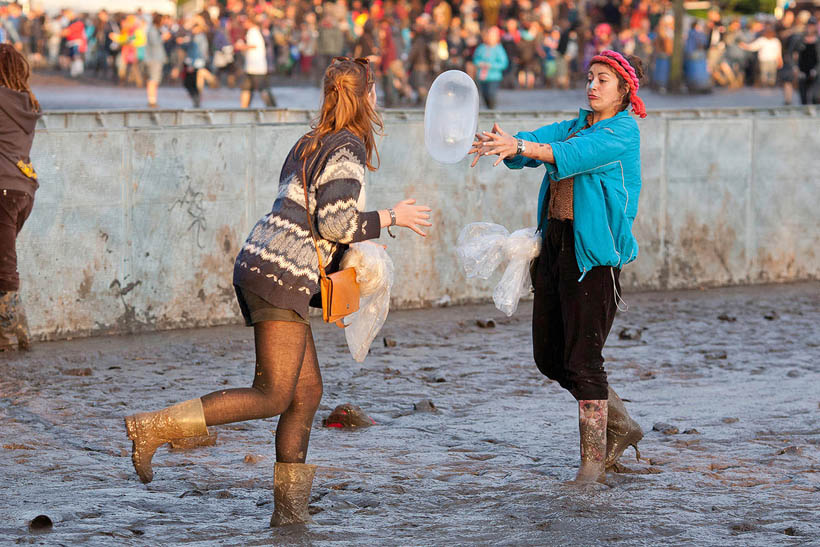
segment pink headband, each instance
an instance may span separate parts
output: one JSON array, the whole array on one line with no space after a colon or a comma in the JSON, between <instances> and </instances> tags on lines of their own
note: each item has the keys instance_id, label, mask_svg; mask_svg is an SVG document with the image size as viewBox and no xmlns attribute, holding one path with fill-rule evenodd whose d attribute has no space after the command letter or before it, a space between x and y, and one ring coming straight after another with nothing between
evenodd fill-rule
<instances>
[{"instance_id":1,"label":"pink headband","mask_svg":"<svg viewBox=\"0 0 820 547\"><path fill-rule=\"evenodd\" d=\"M642 100L638 97L637 92L640 86L638 77L634 69L629 63L621 54L611 50L606 50L592 58L591 64L598 62L606 64L616 70L621 77L627 82L630 92L630 103L633 109L633 112L641 118L646 118L646 113L645 106Z\"/></svg>"}]
</instances>

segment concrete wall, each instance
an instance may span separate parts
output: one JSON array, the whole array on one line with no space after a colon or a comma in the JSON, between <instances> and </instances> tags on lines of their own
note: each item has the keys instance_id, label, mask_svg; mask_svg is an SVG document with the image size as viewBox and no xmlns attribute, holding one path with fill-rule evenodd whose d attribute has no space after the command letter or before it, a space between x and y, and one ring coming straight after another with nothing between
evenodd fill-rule
<instances>
[{"instance_id":1,"label":"concrete wall","mask_svg":"<svg viewBox=\"0 0 820 547\"><path fill-rule=\"evenodd\" d=\"M307 126L308 111L254 111L209 111L69 113L47 114L41 122L32 155L41 180L34 211L18 240L19 268L32 332L45 338L219 324L238 320L231 281L233 259L254 222L268 210L275 196L282 159ZM638 260L623 271L623 284L629 288L662 289L820 278L818 202L820 197L820 119L816 108L784 109L655 112L642 122L643 188L635 230L642 249ZM391 112L385 115L387 137L380 142L382 168L368 177L368 206L382 209L409 195L433 206L435 227L426 240L402 230L397 240L382 237L399 269L393 295L395 306L421 306L448 296L453 303L489 298L493 284L465 280L455 260L454 245L460 229L470 221L492 221L513 229L535 225L537 189L543 172L535 169L511 172L486 160L476 169L469 169L467 160L449 167L430 160L423 145L423 112ZM495 119L508 131L531 128L569 117L574 113L482 113L481 126L488 128Z\"/></svg>"}]
</instances>

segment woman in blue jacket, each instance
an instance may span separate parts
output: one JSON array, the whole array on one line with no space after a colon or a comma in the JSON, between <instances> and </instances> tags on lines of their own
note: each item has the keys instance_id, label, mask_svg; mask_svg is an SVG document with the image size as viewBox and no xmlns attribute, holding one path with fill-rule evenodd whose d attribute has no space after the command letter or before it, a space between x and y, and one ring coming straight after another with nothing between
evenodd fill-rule
<instances>
[{"instance_id":1,"label":"woman in blue jacket","mask_svg":"<svg viewBox=\"0 0 820 547\"><path fill-rule=\"evenodd\" d=\"M643 434L638 424L629 417L622 402L608 385L601 352L618 308L620 268L637 258L638 246L631 229L637 210L641 184L640 161L640 134L638 125L626 110L631 106L636 116L645 117L645 108L637 93L642 72L640 60L607 50L592 58L586 86L590 110L581 109L579 117L510 136L495 124L493 131L479 134L471 152L476 154L473 167L482 155L495 155L511 169L543 166L546 171L538 197L538 227L543 236L542 252L534 264L533 346L535 362L540 371L569 391L579 403L581 462L576 482L601 481L607 467L612 466L629 445L636 447Z\"/></svg>"}]
</instances>

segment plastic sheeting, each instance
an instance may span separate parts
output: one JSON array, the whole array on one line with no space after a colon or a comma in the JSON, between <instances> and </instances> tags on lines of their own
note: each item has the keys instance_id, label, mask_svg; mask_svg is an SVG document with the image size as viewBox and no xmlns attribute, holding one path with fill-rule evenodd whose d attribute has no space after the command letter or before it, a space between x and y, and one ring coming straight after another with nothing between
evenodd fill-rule
<instances>
[{"instance_id":1,"label":"plastic sheeting","mask_svg":"<svg viewBox=\"0 0 820 547\"><path fill-rule=\"evenodd\" d=\"M363 362L373 341L383 326L389 311L390 295L394 280L394 266L392 260L382 245L369 242L351 244L341 262L341 268L352 267L356 269L357 281L360 287L360 306L358 311L346 317L344 321L347 326L345 335L351 355L358 362Z\"/></svg>"},{"instance_id":2,"label":"plastic sheeting","mask_svg":"<svg viewBox=\"0 0 820 547\"><path fill-rule=\"evenodd\" d=\"M529 273L530 262L540 254L541 238L534 227L517 230L511 234L505 227L497 224L482 222L470 223L462 229L457 242L457 254L468 278L488 279L501 265L506 265L502 276L493 293L493 300L497 308L508 316L516 312L520 298L528 295L533 288Z\"/></svg>"}]
</instances>

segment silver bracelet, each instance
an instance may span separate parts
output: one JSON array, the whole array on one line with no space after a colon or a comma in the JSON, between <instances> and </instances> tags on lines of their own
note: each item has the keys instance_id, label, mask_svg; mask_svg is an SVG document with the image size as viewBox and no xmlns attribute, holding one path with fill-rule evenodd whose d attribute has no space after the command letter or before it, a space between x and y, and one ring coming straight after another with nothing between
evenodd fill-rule
<instances>
[{"instance_id":1,"label":"silver bracelet","mask_svg":"<svg viewBox=\"0 0 820 547\"><path fill-rule=\"evenodd\" d=\"M522 155L525 151L525 147L524 140L522 139L517 139L517 155Z\"/></svg>"},{"instance_id":2,"label":"silver bracelet","mask_svg":"<svg viewBox=\"0 0 820 547\"><path fill-rule=\"evenodd\" d=\"M391 222L392 223L388 226L394 226L397 224L397 220L395 212L392 208L387 210L390 216Z\"/></svg>"}]
</instances>

